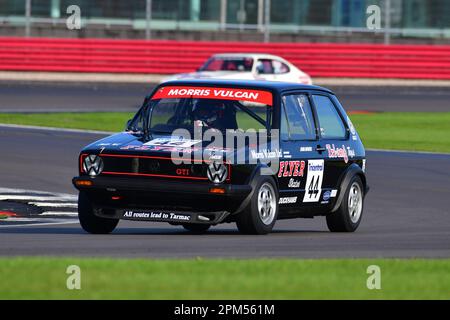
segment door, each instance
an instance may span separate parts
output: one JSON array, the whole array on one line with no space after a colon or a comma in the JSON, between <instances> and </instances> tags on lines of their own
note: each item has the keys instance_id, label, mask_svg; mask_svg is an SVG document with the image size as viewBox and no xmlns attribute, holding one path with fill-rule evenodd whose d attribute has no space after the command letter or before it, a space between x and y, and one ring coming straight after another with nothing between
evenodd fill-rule
<instances>
[{"instance_id":1,"label":"door","mask_svg":"<svg viewBox=\"0 0 450 320\"><path fill-rule=\"evenodd\" d=\"M340 178L350 164L351 160L354 156L354 152L349 141L349 130L346 125L343 117L339 112L330 97L325 94L312 94L312 100L317 120L317 124L319 128L319 142L317 149L322 155L325 162L325 170L326 174L323 179L321 201L324 205L333 203L334 198L338 196L338 183Z\"/></svg>"},{"instance_id":2,"label":"door","mask_svg":"<svg viewBox=\"0 0 450 320\"><path fill-rule=\"evenodd\" d=\"M286 209L298 209L301 207L311 207L320 202L320 198L325 169L323 155L316 150L318 142L318 138L313 111L308 93L295 93L293 94L287 94L282 97L282 105L280 117L280 144L283 156L280 160L278 174L280 197L279 205L281 210Z\"/></svg>"}]
</instances>

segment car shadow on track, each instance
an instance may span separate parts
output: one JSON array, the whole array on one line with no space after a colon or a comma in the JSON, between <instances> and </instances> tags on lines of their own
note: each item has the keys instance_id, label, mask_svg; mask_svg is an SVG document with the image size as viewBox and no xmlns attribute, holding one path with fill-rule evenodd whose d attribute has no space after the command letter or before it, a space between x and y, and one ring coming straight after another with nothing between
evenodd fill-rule
<instances>
[{"instance_id":1,"label":"car shadow on track","mask_svg":"<svg viewBox=\"0 0 450 320\"><path fill-rule=\"evenodd\" d=\"M244 235L233 229L226 229L210 230L202 234L198 234L178 228L119 228L112 233L107 235L91 235L78 227L28 227L18 226L0 230L0 234L44 234L67 235L84 235L94 237L105 237L134 236L140 235L141 236L193 236L197 237L206 236L243 236L250 237L253 235ZM295 234L301 235L324 234L331 234L327 231L315 230L273 230L270 235L274 236L278 235Z\"/></svg>"}]
</instances>

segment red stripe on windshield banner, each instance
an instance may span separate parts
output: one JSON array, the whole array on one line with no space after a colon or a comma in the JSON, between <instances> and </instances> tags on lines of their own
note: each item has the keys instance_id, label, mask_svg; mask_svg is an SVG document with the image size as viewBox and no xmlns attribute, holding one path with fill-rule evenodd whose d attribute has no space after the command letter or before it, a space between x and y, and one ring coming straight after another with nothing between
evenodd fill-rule
<instances>
[{"instance_id":1,"label":"red stripe on windshield banner","mask_svg":"<svg viewBox=\"0 0 450 320\"><path fill-rule=\"evenodd\" d=\"M175 98L217 99L230 100L253 102L264 104L272 106L272 93L267 91L259 90L232 88L202 87L180 86L168 86L160 88L152 97L152 100L160 99Z\"/></svg>"}]
</instances>

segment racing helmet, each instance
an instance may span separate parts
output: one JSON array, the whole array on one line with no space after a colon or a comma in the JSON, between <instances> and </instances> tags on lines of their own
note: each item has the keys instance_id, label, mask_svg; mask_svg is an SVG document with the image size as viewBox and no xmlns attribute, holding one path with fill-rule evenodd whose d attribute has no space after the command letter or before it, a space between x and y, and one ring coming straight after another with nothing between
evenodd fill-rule
<instances>
[{"instance_id":1,"label":"racing helmet","mask_svg":"<svg viewBox=\"0 0 450 320\"><path fill-rule=\"evenodd\" d=\"M219 100L209 99L198 99L192 110L192 118L195 122L199 120L203 122L207 125L210 126L220 119L223 118L225 110L225 106L223 102Z\"/></svg>"}]
</instances>

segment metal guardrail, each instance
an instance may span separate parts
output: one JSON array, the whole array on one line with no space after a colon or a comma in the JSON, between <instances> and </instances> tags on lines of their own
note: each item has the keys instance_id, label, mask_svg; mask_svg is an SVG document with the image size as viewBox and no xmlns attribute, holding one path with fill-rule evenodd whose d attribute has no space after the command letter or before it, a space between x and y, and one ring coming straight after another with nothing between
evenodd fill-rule
<instances>
[{"instance_id":1,"label":"metal guardrail","mask_svg":"<svg viewBox=\"0 0 450 320\"><path fill-rule=\"evenodd\" d=\"M357 33L383 35L387 34L392 35L443 38L450 38L450 29L397 28L370 30L366 28L354 27L342 27L310 26L306 25L300 26L277 24L272 24L268 27L269 33L298 33L302 32L324 34L345 33L350 34ZM152 30L181 30L204 31L234 30L251 31L257 31L264 33L260 25L235 24L229 23L223 24L215 22L170 21L164 20L152 20ZM122 19L90 18L86 18L82 20L82 27L87 28L90 26L102 26L106 29L116 26L125 26L137 30L148 30L147 23L145 19L136 19L132 20ZM0 24L18 26L24 26L28 23L30 27L34 24L46 24L50 26L61 25L66 25L66 19L44 18L34 17L27 19L24 17L0 17ZM148 34L146 38L151 37Z\"/></svg>"}]
</instances>

